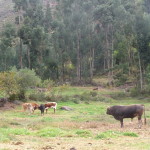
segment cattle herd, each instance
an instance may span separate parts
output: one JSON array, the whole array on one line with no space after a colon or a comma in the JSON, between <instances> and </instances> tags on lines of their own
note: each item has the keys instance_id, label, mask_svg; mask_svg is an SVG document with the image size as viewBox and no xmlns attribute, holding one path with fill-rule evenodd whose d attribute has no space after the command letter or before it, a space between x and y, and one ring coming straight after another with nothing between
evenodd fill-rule
<instances>
[{"instance_id":1,"label":"cattle herd","mask_svg":"<svg viewBox=\"0 0 150 150\"><path fill-rule=\"evenodd\" d=\"M54 110L54 114L57 107L57 103L55 102L49 102L45 104L40 104L40 105L36 103L24 103L22 106L24 111L28 111L31 115L32 112L33 114L35 110L38 109L41 111L41 115L45 115L44 114L45 109L47 114L47 111L49 108L53 108Z\"/></svg>"},{"instance_id":2,"label":"cattle herd","mask_svg":"<svg viewBox=\"0 0 150 150\"><path fill-rule=\"evenodd\" d=\"M142 104L134 104L136 105L131 105L127 106L119 105L112 106L107 108L106 114L111 115L117 120L120 121L121 125L121 129L124 125L123 124L123 119L126 118L131 118L131 121L134 117L138 117L138 125L140 129L142 125L142 116L144 113L144 124L146 124L145 110L145 106ZM26 111L27 111L31 114L32 112L33 114L35 110L38 109L41 111L41 115L44 115L44 111L46 110L46 114L49 108L53 108L54 110L54 114L57 107L57 103L55 102L49 102L45 104L41 104L39 105L36 103L25 103L21 106L23 106L23 110Z\"/></svg>"}]
</instances>

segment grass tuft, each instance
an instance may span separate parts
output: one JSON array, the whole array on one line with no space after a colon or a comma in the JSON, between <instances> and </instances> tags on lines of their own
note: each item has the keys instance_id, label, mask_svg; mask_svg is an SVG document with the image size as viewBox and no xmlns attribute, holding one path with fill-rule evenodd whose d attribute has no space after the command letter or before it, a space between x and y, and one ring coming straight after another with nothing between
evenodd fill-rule
<instances>
[{"instance_id":1,"label":"grass tuft","mask_svg":"<svg viewBox=\"0 0 150 150\"><path fill-rule=\"evenodd\" d=\"M77 130L76 133L78 135L81 137L92 137L92 133L90 131L84 130Z\"/></svg>"},{"instance_id":2,"label":"grass tuft","mask_svg":"<svg viewBox=\"0 0 150 150\"><path fill-rule=\"evenodd\" d=\"M96 139L103 139L112 138L116 138L122 136L126 136L137 137L139 136L135 133L131 132L127 132L113 131L110 130L110 131L103 132L99 134L97 134Z\"/></svg>"}]
</instances>

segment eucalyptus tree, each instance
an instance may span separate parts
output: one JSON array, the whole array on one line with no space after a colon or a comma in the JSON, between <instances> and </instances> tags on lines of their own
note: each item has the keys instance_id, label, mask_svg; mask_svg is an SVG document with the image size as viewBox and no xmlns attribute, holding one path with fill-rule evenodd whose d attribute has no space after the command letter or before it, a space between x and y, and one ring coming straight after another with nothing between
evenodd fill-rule
<instances>
[{"instance_id":1,"label":"eucalyptus tree","mask_svg":"<svg viewBox=\"0 0 150 150\"><path fill-rule=\"evenodd\" d=\"M4 27L2 34L1 32L0 45L0 54L1 52L0 59L1 65L0 69L1 71L5 71L12 67L14 64L15 66L16 61L15 57L16 55L14 47L13 49L14 44L14 40L16 36L16 32L14 27L10 24L6 24Z\"/></svg>"}]
</instances>

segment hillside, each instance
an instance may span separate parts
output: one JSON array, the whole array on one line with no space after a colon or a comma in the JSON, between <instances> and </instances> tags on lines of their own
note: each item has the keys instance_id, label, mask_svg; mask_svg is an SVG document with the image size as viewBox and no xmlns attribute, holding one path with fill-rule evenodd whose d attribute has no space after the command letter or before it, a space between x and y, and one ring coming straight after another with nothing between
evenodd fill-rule
<instances>
[{"instance_id":1,"label":"hillside","mask_svg":"<svg viewBox=\"0 0 150 150\"><path fill-rule=\"evenodd\" d=\"M4 24L9 23L9 22L14 23L15 15L15 11L14 13L13 7L14 3L13 5L12 0L0 0L0 30Z\"/></svg>"},{"instance_id":2,"label":"hillside","mask_svg":"<svg viewBox=\"0 0 150 150\"><path fill-rule=\"evenodd\" d=\"M0 0L0 30L1 30L3 25L7 23L14 23L15 19L15 17L17 14L14 10L13 6L15 5L13 4L12 0ZM43 1L43 5L45 8L48 2L51 8L52 8L56 6L58 4L53 0L43 0L42 3Z\"/></svg>"}]
</instances>

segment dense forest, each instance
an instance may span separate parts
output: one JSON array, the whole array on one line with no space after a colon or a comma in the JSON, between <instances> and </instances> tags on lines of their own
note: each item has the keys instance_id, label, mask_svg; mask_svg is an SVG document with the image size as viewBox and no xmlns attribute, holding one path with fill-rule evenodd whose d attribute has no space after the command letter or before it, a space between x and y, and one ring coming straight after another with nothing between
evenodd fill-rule
<instances>
[{"instance_id":1,"label":"dense forest","mask_svg":"<svg viewBox=\"0 0 150 150\"><path fill-rule=\"evenodd\" d=\"M92 82L93 78L104 75L108 77L109 83L118 86L124 84L131 84L142 90L149 87L150 81L150 0L85 0L13 0L14 6L14 10L17 15L14 21L15 23L5 25L1 31L0 38L0 72L6 72L15 68L19 70L22 69L27 68L35 71L38 76L43 80L50 79L56 81L69 82L73 83Z\"/></svg>"}]
</instances>

